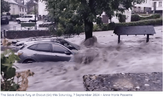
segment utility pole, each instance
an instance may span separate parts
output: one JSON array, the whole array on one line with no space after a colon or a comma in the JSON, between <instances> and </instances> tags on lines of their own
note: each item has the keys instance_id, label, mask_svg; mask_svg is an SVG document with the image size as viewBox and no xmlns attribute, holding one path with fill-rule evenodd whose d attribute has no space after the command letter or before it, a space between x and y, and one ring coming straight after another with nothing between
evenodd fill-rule
<instances>
[{"instance_id":1,"label":"utility pole","mask_svg":"<svg viewBox=\"0 0 164 100\"><path fill-rule=\"evenodd\" d=\"M35 30L37 30L37 26L36 15L37 11L36 13L36 8L37 2L34 1L34 7L35 19Z\"/></svg>"}]
</instances>

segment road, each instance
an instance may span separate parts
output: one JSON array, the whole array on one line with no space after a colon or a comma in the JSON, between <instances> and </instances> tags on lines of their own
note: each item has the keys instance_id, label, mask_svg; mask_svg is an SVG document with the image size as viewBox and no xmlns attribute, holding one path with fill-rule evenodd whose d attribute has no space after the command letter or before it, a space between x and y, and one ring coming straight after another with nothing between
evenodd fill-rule
<instances>
[{"instance_id":1,"label":"road","mask_svg":"<svg viewBox=\"0 0 164 100\"><path fill-rule=\"evenodd\" d=\"M1 25L1 31L6 30L21 30L21 25L19 24L15 21L10 21L8 25ZM45 22L42 21L37 21L37 29L41 30L48 29L46 28L42 28L38 27L40 23L41 24ZM22 28L22 30L27 30L27 28ZM33 29L35 29L34 27Z\"/></svg>"}]
</instances>

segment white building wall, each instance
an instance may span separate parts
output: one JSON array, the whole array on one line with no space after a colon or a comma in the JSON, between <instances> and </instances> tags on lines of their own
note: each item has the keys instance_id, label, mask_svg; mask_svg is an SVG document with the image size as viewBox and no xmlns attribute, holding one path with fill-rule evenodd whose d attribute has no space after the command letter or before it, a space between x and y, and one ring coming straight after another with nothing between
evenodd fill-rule
<instances>
[{"instance_id":1,"label":"white building wall","mask_svg":"<svg viewBox=\"0 0 164 100\"><path fill-rule=\"evenodd\" d=\"M23 14L23 15L27 14L26 8L22 7L17 4L18 3L13 0L4 0L10 3L10 9L9 13L12 15L18 15Z\"/></svg>"},{"instance_id":2,"label":"white building wall","mask_svg":"<svg viewBox=\"0 0 164 100\"><path fill-rule=\"evenodd\" d=\"M132 13L131 9L127 10L124 10L126 11L122 14L126 15L126 20L124 21L129 22L131 22L131 13ZM112 17L111 21L117 23L119 23L118 17L114 16L115 17ZM101 18L104 14L105 16L105 12L103 12L101 16ZM108 23L110 23L110 19L109 18Z\"/></svg>"},{"instance_id":3,"label":"white building wall","mask_svg":"<svg viewBox=\"0 0 164 100\"><path fill-rule=\"evenodd\" d=\"M153 5L155 1L156 3L156 10L163 10L163 4L162 6L163 0L152 0L152 7L151 7L153 11L154 9L154 5Z\"/></svg>"},{"instance_id":4,"label":"white building wall","mask_svg":"<svg viewBox=\"0 0 164 100\"><path fill-rule=\"evenodd\" d=\"M145 7L151 8L151 10L154 10L154 2L156 2L156 10L162 10L164 8L162 6L163 0L144 0L146 1L140 4L136 4L135 7L140 7L140 10L143 11L144 10L144 6ZM138 10L139 12L139 9L132 9L134 10Z\"/></svg>"},{"instance_id":5,"label":"white building wall","mask_svg":"<svg viewBox=\"0 0 164 100\"><path fill-rule=\"evenodd\" d=\"M48 13L48 11L46 11L46 6L44 1L39 1L38 4L38 14L42 16L45 15L49 14Z\"/></svg>"},{"instance_id":6,"label":"white building wall","mask_svg":"<svg viewBox=\"0 0 164 100\"><path fill-rule=\"evenodd\" d=\"M10 4L10 11L9 11L11 15L13 15L20 14L19 7L15 4Z\"/></svg>"}]
</instances>

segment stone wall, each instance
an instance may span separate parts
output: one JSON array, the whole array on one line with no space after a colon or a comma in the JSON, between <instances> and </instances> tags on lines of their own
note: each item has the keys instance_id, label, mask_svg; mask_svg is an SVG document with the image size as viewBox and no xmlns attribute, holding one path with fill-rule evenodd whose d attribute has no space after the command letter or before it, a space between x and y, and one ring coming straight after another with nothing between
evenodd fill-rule
<instances>
[{"instance_id":1,"label":"stone wall","mask_svg":"<svg viewBox=\"0 0 164 100\"><path fill-rule=\"evenodd\" d=\"M10 31L6 31L5 36L6 38L11 39L24 38L32 37L43 36L50 36L51 35L49 31L47 30L8 30Z\"/></svg>"}]
</instances>

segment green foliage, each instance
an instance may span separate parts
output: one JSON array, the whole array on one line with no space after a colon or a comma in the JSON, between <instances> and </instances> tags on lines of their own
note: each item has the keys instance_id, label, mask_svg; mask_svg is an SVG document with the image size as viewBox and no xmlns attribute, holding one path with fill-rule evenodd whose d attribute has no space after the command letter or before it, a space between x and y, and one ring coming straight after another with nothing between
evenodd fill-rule
<instances>
[{"instance_id":1,"label":"green foliage","mask_svg":"<svg viewBox=\"0 0 164 100\"><path fill-rule=\"evenodd\" d=\"M10 7L9 3L3 0L1 0L1 14L4 12L9 12L10 11Z\"/></svg>"},{"instance_id":2,"label":"green foliage","mask_svg":"<svg viewBox=\"0 0 164 100\"><path fill-rule=\"evenodd\" d=\"M3 51L5 52L1 54L1 79L2 77L1 82L1 90L4 91L16 91L19 87L19 85L14 82L14 78L16 73L16 69L12 66L14 66L13 63L17 60L19 60L18 56L15 55L14 52L13 52L10 50L5 50L7 51Z\"/></svg>"},{"instance_id":3,"label":"green foliage","mask_svg":"<svg viewBox=\"0 0 164 100\"><path fill-rule=\"evenodd\" d=\"M131 21L136 21L149 19L153 19L160 18L162 16L159 14L155 14L145 17L141 17L137 14L135 14L131 16Z\"/></svg>"},{"instance_id":4,"label":"green foliage","mask_svg":"<svg viewBox=\"0 0 164 100\"><path fill-rule=\"evenodd\" d=\"M133 14L131 17L131 21L139 21L140 20L140 16L137 14Z\"/></svg>"},{"instance_id":5,"label":"green foliage","mask_svg":"<svg viewBox=\"0 0 164 100\"><path fill-rule=\"evenodd\" d=\"M159 14L153 14L153 15L146 17L140 17L141 20L152 19L160 18L162 16Z\"/></svg>"},{"instance_id":6,"label":"green foliage","mask_svg":"<svg viewBox=\"0 0 164 100\"><path fill-rule=\"evenodd\" d=\"M93 29L93 31L101 31L100 26L98 24L94 24Z\"/></svg>"},{"instance_id":7,"label":"green foliage","mask_svg":"<svg viewBox=\"0 0 164 100\"><path fill-rule=\"evenodd\" d=\"M143 25L141 26L146 25L155 25L153 26L158 25L163 25L163 21L162 18L157 18L159 19L154 19L144 20L132 22L124 23L109 23L107 27L107 24L103 24L101 25L101 29L99 29L103 31L106 30L115 30L113 29L117 26L136 26Z\"/></svg>"},{"instance_id":8,"label":"green foliage","mask_svg":"<svg viewBox=\"0 0 164 100\"><path fill-rule=\"evenodd\" d=\"M126 20L126 15L120 14L118 14L118 18L119 22L125 22Z\"/></svg>"},{"instance_id":9,"label":"green foliage","mask_svg":"<svg viewBox=\"0 0 164 100\"><path fill-rule=\"evenodd\" d=\"M132 7L135 2L139 3L143 1L144 0L42 0L46 2L47 8L47 9L49 12L50 17L54 20L55 24L56 23L61 25L59 26L63 28L57 28L57 30L62 30L64 34L77 34L83 30L83 26L86 29L86 26L90 28L87 29L91 29L91 30L85 30L85 33L93 34L90 31L94 28L92 28L93 22L97 22L97 24L101 24L102 22L100 16L104 11L111 20L112 16L116 16L115 15L114 11L123 13L124 11L125 10ZM121 21L124 21L123 18L122 16ZM106 28L107 27L104 27L104 31ZM87 36L91 36L93 35L89 35ZM122 7L119 6L122 5Z\"/></svg>"},{"instance_id":10,"label":"green foliage","mask_svg":"<svg viewBox=\"0 0 164 100\"><path fill-rule=\"evenodd\" d=\"M37 24L33 22L29 23L30 22L26 23L28 22L23 22L22 24L21 22L21 27L33 27Z\"/></svg>"}]
</instances>

